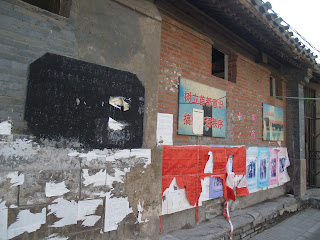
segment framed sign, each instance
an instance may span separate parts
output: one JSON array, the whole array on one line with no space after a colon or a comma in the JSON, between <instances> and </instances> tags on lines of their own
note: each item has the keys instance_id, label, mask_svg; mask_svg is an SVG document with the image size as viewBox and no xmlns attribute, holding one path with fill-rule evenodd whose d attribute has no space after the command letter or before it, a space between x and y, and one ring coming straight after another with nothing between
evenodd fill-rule
<instances>
[{"instance_id":1,"label":"framed sign","mask_svg":"<svg viewBox=\"0 0 320 240\"><path fill-rule=\"evenodd\" d=\"M178 126L178 134L185 135L207 136L214 137L225 137L226 133L226 91L193 81L184 78L180 78L179 93L179 103Z\"/></svg>"},{"instance_id":2,"label":"framed sign","mask_svg":"<svg viewBox=\"0 0 320 240\"><path fill-rule=\"evenodd\" d=\"M263 140L270 141L283 141L284 139L284 134L283 115L283 109L272 106L265 104L263 104Z\"/></svg>"}]
</instances>

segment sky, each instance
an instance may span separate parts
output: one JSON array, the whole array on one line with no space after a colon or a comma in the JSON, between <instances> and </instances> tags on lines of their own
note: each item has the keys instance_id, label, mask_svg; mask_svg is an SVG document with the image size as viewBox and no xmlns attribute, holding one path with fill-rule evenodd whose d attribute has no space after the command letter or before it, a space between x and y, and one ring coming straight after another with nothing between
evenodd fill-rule
<instances>
[{"instance_id":1,"label":"sky","mask_svg":"<svg viewBox=\"0 0 320 240\"><path fill-rule=\"evenodd\" d=\"M272 4L272 10L276 12L280 17L296 30L301 35L309 42L320 51L320 0L268 0ZM318 55L317 62L320 63L320 53L315 51L315 55ZM264 0L265 3L267 0Z\"/></svg>"}]
</instances>

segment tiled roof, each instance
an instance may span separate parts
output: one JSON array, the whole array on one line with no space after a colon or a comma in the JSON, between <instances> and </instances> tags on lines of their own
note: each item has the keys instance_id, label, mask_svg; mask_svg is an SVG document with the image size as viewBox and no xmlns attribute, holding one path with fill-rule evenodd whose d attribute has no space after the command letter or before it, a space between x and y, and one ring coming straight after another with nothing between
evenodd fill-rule
<instances>
[{"instance_id":1,"label":"tiled roof","mask_svg":"<svg viewBox=\"0 0 320 240\"><path fill-rule=\"evenodd\" d=\"M300 68L306 67L315 69L320 69L318 64L316 62L316 55L312 49L312 45L308 47L302 36L300 35L291 27L277 14L273 11L270 3L259 0L186 0L191 4L245 40L255 47L271 56L278 61L285 62Z\"/></svg>"}]
</instances>

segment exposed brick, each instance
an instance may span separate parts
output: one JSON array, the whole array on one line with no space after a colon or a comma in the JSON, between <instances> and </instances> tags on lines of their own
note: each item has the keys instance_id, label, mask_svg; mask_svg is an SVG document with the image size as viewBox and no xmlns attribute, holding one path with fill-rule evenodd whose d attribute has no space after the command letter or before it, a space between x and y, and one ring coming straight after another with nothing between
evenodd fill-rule
<instances>
[{"instance_id":1,"label":"exposed brick","mask_svg":"<svg viewBox=\"0 0 320 240\"><path fill-rule=\"evenodd\" d=\"M195 140L190 136L185 136L177 135L178 104L178 83L181 76L191 80L227 91L227 126L225 138L215 138L205 137L199 138L199 144L208 145L213 143L218 144L243 144L249 146L269 146L269 142L262 140L263 129L261 125L262 119L262 103L264 103L284 109L284 117L286 114L286 101L273 98L269 96L269 80L271 72L264 67L240 55L233 54L229 55L229 71L228 75L229 81L211 75L211 52L213 41L209 38L179 23L162 14L162 37L160 66L159 103L159 112L170 113L174 114L174 144L187 144ZM243 119L240 122L237 117L240 111ZM254 130L256 137L252 140L251 131ZM257 120L252 120L252 114L256 114ZM270 142L270 146L276 146L276 142ZM284 81L282 89L286 89ZM286 132L284 132L284 139L286 139ZM284 121L284 129L286 129L286 124ZM172 87L175 91L169 91ZM281 144L285 147L285 141Z\"/></svg>"}]
</instances>

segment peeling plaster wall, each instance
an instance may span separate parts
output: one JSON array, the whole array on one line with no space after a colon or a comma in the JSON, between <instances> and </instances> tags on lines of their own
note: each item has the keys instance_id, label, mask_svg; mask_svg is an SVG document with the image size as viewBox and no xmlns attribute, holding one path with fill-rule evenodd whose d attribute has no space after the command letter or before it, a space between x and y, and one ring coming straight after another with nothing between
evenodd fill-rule
<instances>
[{"instance_id":1,"label":"peeling plaster wall","mask_svg":"<svg viewBox=\"0 0 320 240\"><path fill-rule=\"evenodd\" d=\"M73 0L69 18L62 17L17 0L3 0L0 4L1 25L0 38L0 105L0 239L22 238L34 239L155 239L160 229L159 225L161 180L161 156L156 148L156 127L159 65L160 59L160 46L161 18L156 8L151 2L143 0L135 1ZM31 135L24 118L29 65L47 52L123 71L127 71L136 75L145 89L145 105L143 123L143 140L141 149L104 149L82 148L80 143L75 140L62 138L57 141L46 139L37 139Z\"/></svg>"},{"instance_id":2,"label":"peeling plaster wall","mask_svg":"<svg viewBox=\"0 0 320 240\"><path fill-rule=\"evenodd\" d=\"M88 151L83 149L69 148L56 148L54 142L44 144L25 139L14 139L9 141L2 141L0 145L0 178L1 198L0 207L1 215L0 220L2 232L6 234L8 239L24 236L43 239L51 235L62 238L71 237L83 231L98 231L96 238L105 238L112 235L119 239L140 237L147 239L156 233L153 232L144 232L142 225L152 225L151 230L157 223L157 206L153 206L150 201L154 201L149 194L151 190L145 181L152 174L151 159L151 149L127 149L123 150L109 149ZM10 164L14 159L16 168ZM133 175L135 180L133 186L131 179Z\"/></svg>"}]
</instances>

